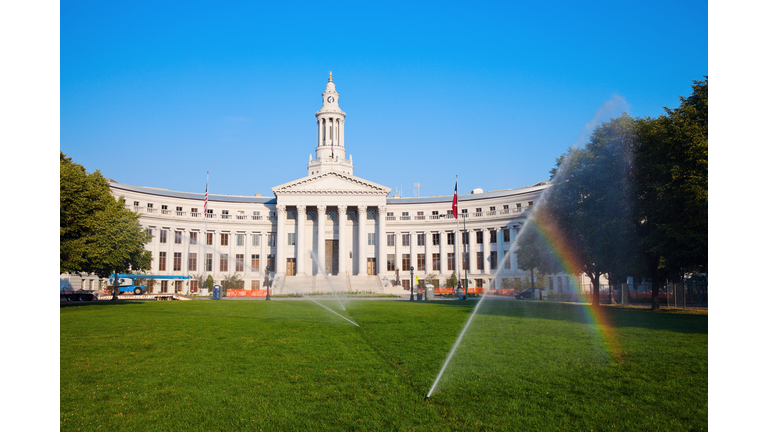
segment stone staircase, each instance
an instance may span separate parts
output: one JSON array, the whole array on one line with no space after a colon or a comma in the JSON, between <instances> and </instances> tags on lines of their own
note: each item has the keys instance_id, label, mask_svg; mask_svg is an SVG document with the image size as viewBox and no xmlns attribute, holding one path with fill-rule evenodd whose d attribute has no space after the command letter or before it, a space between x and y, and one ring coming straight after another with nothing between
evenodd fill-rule
<instances>
[{"instance_id":1,"label":"stone staircase","mask_svg":"<svg viewBox=\"0 0 768 432\"><path fill-rule=\"evenodd\" d=\"M405 291L400 287L392 287L390 280L380 278L376 275L354 276L356 275L333 275L326 278L321 274L313 276L284 276L280 278L279 286L275 286L274 294L309 293L329 293L333 291L339 294L350 292L368 292L384 294L393 294L400 295Z\"/></svg>"}]
</instances>

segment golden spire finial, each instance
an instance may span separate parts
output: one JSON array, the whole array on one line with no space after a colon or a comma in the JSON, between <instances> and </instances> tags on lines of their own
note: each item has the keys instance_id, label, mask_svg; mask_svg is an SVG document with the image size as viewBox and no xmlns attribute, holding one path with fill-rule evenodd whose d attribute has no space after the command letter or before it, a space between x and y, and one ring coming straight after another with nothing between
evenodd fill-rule
<instances>
[{"instance_id":1,"label":"golden spire finial","mask_svg":"<svg viewBox=\"0 0 768 432\"><path fill-rule=\"evenodd\" d=\"M332 73L332 71L329 71L329 82L333 82Z\"/></svg>"}]
</instances>

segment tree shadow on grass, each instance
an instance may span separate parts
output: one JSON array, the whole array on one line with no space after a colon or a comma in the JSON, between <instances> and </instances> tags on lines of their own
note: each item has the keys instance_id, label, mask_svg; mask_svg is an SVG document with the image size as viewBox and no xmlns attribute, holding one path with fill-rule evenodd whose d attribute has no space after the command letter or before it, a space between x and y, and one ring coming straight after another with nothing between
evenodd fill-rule
<instances>
[{"instance_id":1,"label":"tree shadow on grass","mask_svg":"<svg viewBox=\"0 0 768 432\"><path fill-rule=\"evenodd\" d=\"M580 303L554 302L544 301L522 301L503 299L485 298L476 314L483 315L492 315L562 321L592 325L596 323L609 325L615 328L635 328L693 334L708 334L708 315L669 310L659 311L653 311L645 309L617 306L599 306L600 317L596 319L591 305ZM466 308L469 315L479 303L474 301L439 301L433 302L436 306Z\"/></svg>"},{"instance_id":2,"label":"tree shadow on grass","mask_svg":"<svg viewBox=\"0 0 768 432\"><path fill-rule=\"evenodd\" d=\"M108 307L110 305L121 305L130 304L134 305L146 302L155 302L155 300L118 300L114 301L102 300L94 300L92 301L82 301L60 302L60 308L65 308L87 306L95 307L96 306Z\"/></svg>"}]
</instances>

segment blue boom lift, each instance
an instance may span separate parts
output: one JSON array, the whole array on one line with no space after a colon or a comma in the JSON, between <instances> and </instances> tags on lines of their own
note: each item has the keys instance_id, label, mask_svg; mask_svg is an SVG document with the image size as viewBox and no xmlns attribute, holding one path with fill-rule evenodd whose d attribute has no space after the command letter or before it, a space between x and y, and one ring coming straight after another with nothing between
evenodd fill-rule
<instances>
[{"instance_id":1,"label":"blue boom lift","mask_svg":"<svg viewBox=\"0 0 768 432\"><path fill-rule=\"evenodd\" d=\"M132 292L136 295L140 295L146 293L146 287L143 285L135 285L135 280L138 279L173 280L185 280L192 279L192 276L165 275L128 274L127 274L117 274L118 279L117 283L120 294L127 292ZM114 273L110 275L109 283L110 287L115 285L115 275Z\"/></svg>"}]
</instances>

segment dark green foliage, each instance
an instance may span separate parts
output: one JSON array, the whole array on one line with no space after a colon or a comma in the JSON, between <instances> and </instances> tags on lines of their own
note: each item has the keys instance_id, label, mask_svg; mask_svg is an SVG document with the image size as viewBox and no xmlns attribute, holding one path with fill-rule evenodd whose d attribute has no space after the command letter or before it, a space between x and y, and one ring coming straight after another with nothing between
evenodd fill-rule
<instances>
[{"instance_id":1,"label":"dark green foliage","mask_svg":"<svg viewBox=\"0 0 768 432\"><path fill-rule=\"evenodd\" d=\"M82 272L94 273L100 277L107 277L113 272L141 271L149 268L152 254L143 247L152 237L139 225L139 215L124 207L122 198L118 201L112 196L107 182L98 170L90 174L86 172L83 166L75 163L60 152L60 273Z\"/></svg>"},{"instance_id":2,"label":"dark green foliage","mask_svg":"<svg viewBox=\"0 0 768 432\"><path fill-rule=\"evenodd\" d=\"M680 97L681 105L675 109L665 108L666 114L654 119L648 118L638 121L641 144L637 154L638 167L636 180L640 226L645 269L654 281L654 299L663 278L679 280L683 272L706 272L708 264L708 78L703 81L694 81L692 94L687 98Z\"/></svg>"},{"instance_id":3,"label":"dark green foliage","mask_svg":"<svg viewBox=\"0 0 768 432\"><path fill-rule=\"evenodd\" d=\"M214 283L213 279L211 275L208 275L206 279L205 285L210 291L213 287Z\"/></svg>"},{"instance_id":4,"label":"dark green foliage","mask_svg":"<svg viewBox=\"0 0 768 432\"><path fill-rule=\"evenodd\" d=\"M545 245L537 231L543 231L550 237L549 242L571 253L570 258L581 266L578 270L590 277L593 287L593 304L599 304L599 277L609 273L626 275L634 266L632 248L636 240L636 218L632 188L633 166L633 157L637 144L634 119L625 114L595 128L584 149L572 148L557 160L557 167L553 171L552 185L533 215L535 225L541 229L529 229L522 235L523 263L529 267L542 267L547 272L556 267L558 262Z\"/></svg>"}]
</instances>

